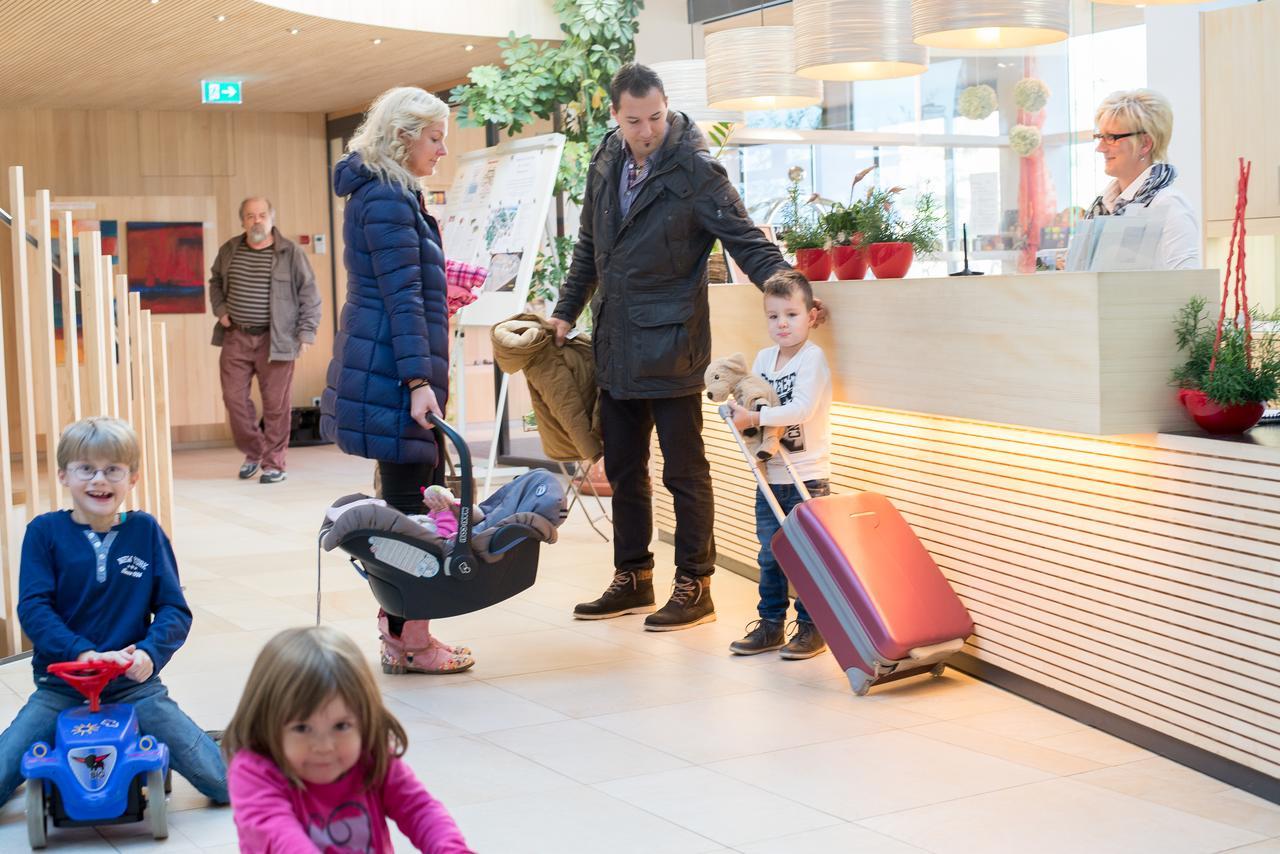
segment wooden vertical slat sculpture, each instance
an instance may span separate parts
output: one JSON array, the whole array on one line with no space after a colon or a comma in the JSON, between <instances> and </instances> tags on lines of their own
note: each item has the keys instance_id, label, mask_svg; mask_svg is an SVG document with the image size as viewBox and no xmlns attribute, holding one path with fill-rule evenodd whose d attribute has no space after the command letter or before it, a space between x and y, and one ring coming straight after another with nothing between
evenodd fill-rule
<instances>
[{"instance_id":1,"label":"wooden vertical slat sculpture","mask_svg":"<svg viewBox=\"0 0 1280 854\"><path fill-rule=\"evenodd\" d=\"M32 327L36 344L37 391L39 399L38 414L45 423L46 486L50 509L57 510L63 507L63 493L57 476L56 449L62 426L59 407L59 387L56 355L51 230L52 220L50 191L42 189L36 192L36 223L35 235L38 242Z\"/></svg>"},{"instance_id":2,"label":"wooden vertical slat sculpture","mask_svg":"<svg viewBox=\"0 0 1280 854\"><path fill-rule=\"evenodd\" d=\"M60 236L60 253L63 317L64 359L69 402L68 424L80 420L82 409L80 393L79 334L78 330L77 289L73 249L73 221L70 211L63 211L61 219Z\"/></svg>"},{"instance_id":3,"label":"wooden vertical slat sculpture","mask_svg":"<svg viewBox=\"0 0 1280 854\"><path fill-rule=\"evenodd\" d=\"M9 435L8 405L0 405L0 593L3 597L4 624L3 643L5 654L17 653L20 640L20 634L16 613L17 582L18 578L17 533L13 525L13 484ZM0 322L0 403L8 400L7 373L4 340L4 326ZM4 316L3 294L4 289L0 281L0 317Z\"/></svg>"},{"instance_id":4,"label":"wooden vertical slat sculpture","mask_svg":"<svg viewBox=\"0 0 1280 854\"><path fill-rule=\"evenodd\" d=\"M107 385L106 393L109 414L113 417L123 417L119 405L119 370L115 315L114 304L114 282L113 257L108 255L102 257L101 297L103 340L105 350L104 357Z\"/></svg>"},{"instance_id":5,"label":"wooden vertical slat sculpture","mask_svg":"<svg viewBox=\"0 0 1280 854\"><path fill-rule=\"evenodd\" d=\"M119 417L127 420L132 417L132 378L131 365L132 351L129 333L129 313L128 280L126 275L118 274L115 277L114 301L115 315L115 335L117 344L118 372L117 388Z\"/></svg>"},{"instance_id":6,"label":"wooden vertical slat sculpture","mask_svg":"<svg viewBox=\"0 0 1280 854\"><path fill-rule=\"evenodd\" d=\"M132 384L134 393L132 417L132 423L140 438L141 455L140 466L144 475L139 480L136 491L138 507L145 509L151 506L151 496L147 477L145 475L153 463L148 453L147 443L144 439L144 418L148 404L143 325L144 321L140 303L140 296L137 292L129 294L129 317L132 355Z\"/></svg>"},{"instance_id":7,"label":"wooden vertical slat sculpture","mask_svg":"<svg viewBox=\"0 0 1280 854\"><path fill-rule=\"evenodd\" d=\"M102 271L100 234L96 232L79 234L82 306L81 311L84 335L85 355L85 370L82 378L85 386L85 415L94 416L109 414L110 408L107 396L105 332L103 328L102 287L101 281Z\"/></svg>"},{"instance_id":8,"label":"wooden vertical slat sculpture","mask_svg":"<svg viewBox=\"0 0 1280 854\"><path fill-rule=\"evenodd\" d=\"M155 371L156 375L155 394L157 452L159 461L159 517L162 527L172 540L175 536L173 515L174 489L172 446L170 415L170 390L167 364L168 348L166 323L155 322Z\"/></svg>"},{"instance_id":9,"label":"wooden vertical slat sculpture","mask_svg":"<svg viewBox=\"0 0 1280 854\"><path fill-rule=\"evenodd\" d=\"M34 517L41 511L37 438L35 389L30 288L27 245L27 225L22 167L12 166L9 170L10 192L13 277L15 346L15 363L19 402L18 423L22 453L24 498L28 518Z\"/></svg>"},{"instance_id":10,"label":"wooden vertical slat sculpture","mask_svg":"<svg viewBox=\"0 0 1280 854\"><path fill-rule=\"evenodd\" d=\"M148 500L144 510L159 518L159 506L161 497L159 472L162 467L156 433L156 363L151 314L150 310L143 309L140 313L143 380L146 390L146 400L143 407L142 424L138 426L141 438L145 444L148 463L143 472L143 477L146 481Z\"/></svg>"}]
</instances>

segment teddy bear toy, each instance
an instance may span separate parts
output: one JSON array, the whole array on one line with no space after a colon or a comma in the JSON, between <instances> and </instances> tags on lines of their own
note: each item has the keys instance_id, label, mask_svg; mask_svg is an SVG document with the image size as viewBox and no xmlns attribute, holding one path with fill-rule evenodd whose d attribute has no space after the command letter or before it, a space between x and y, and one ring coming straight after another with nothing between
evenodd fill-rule
<instances>
[{"instance_id":1,"label":"teddy bear toy","mask_svg":"<svg viewBox=\"0 0 1280 854\"><path fill-rule=\"evenodd\" d=\"M705 372L704 379L708 398L713 402L723 402L732 396L740 406L755 411L767 406L778 406L779 401L775 391L765 379L750 372L745 355L738 353L729 357L713 360ZM784 427L749 427L741 432L749 447L760 460L768 460L778 452Z\"/></svg>"}]
</instances>

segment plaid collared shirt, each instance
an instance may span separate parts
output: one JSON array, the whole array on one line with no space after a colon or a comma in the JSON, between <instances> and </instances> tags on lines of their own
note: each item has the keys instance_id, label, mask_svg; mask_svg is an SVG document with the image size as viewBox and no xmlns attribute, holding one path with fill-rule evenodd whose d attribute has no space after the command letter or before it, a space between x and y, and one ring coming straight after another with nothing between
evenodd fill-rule
<instances>
[{"instance_id":1,"label":"plaid collared shirt","mask_svg":"<svg viewBox=\"0 0 1280 854\"><path fill-rule=\"evenodd\" d=\"M638 166L635 161L628 145L624 142L624 159L619 190L622 218L626 217L634 201L653 169L658 157L657 149L647 158L642 166Z\"/></svg>"}]
</instances>

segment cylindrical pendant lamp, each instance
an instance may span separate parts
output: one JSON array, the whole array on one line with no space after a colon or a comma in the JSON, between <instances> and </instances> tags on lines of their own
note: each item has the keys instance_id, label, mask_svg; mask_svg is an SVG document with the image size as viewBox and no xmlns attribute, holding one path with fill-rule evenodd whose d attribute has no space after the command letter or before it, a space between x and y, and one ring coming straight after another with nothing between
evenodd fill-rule
<instances>
[{"instance_id":1,"label":"cylindrical pendant lamp","mask_svg":"<svg viewBox=\"0 0 1280 854\"><path fill-rule=\"evenodd\" d=\"M745 122L745 115L739 111L712 110L707 105L707 81L706 64L703 59L667 61L655 63L650 67L662 80L670 109L684 112L697 124L712 124L720 122Z\"/></svg>"},{"instance_id":2,"label":"cylindrical pendant lamp","mask_svg":"<svg viewBox=\"0 0 1280 854\"><path fill-rule=\"evenodd\" d=\"M936 48L966 49L1023 48L1053 43L1068 38L1070 0L912 0L912 25L914 41L918 44Z\"/></svg>"},{"instance_id":3,"label":"cylindrical pendant lamp","mask_svg":"<svg viewBox=\"0 0 1280 854\"><path fill-rule=\"evenodd\" d=\"M906 77L923 73L928 67L928 48L914 43L911 22L911 0L793 0L793 11L797 75L826 80L867 80Z\"/></svg>"},{"instance_id":4,"label":"cylindrical pendant lamp","mask_svg":"<svg viewBox=\"0 0 1280 854\"><path fill-rule=\"evenodd\" d=\"M798 76L795 72L794 31L789 25L730 29L707 34L705 42L708 105L715 110L752 110L795 109L818 105L822 100L822 82Z\"/></svg>"}]
</instances>

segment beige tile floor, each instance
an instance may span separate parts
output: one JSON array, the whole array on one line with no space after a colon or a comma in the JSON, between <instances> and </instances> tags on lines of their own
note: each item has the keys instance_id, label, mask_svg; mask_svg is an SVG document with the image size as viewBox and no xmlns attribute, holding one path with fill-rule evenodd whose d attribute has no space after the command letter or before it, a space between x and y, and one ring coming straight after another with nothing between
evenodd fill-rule
<instances>
[{"instance_id":1,"label":"beige tile floor","mask_svg":"<svg viewBox=\"0 0 1280 854\"><path fill-rule=\"evenodd\" d=\"M961 852L1280 852L1280 808L959 674L902 682L854 698L830 655L805 662L730 657L724 649L753 615L754 585L728 573L718 573L714 591L721 621L686 632L658 635L642 632L638 616L600 623L573 622L571 605L598 594L608 578L610 551L577 515L545 551L538 584L501 606L436 624L442 638L474 647L479 664L469 673L444 677L379 677L388 702L411 734L408 759L431 790L448 805L477 851L510 854L741 852L745 854ZM368 486L371 465L323 447L292 451L290 481L270 487L234 480L238 459L227 450L186 452L177 456L177 554L196 620L191 638L163 674L174 696L204 727L225 726L258 648L278 629L314 620L315 530L328 500ZM175 780L169 841L155 844L140 826L52 832L53 850L150 849L232 852L236 841L229 809L209 809L185 781ZM338 555L323 556L324 619L350 633L376 659L375 606L363 582ZM26 662L0 668L0 718L8 720L31 687ZM26 849L20 798L0 810L0 852ZM670 577L670 550L657 544L662 584Z\"/></svg>"}]
</instances>

